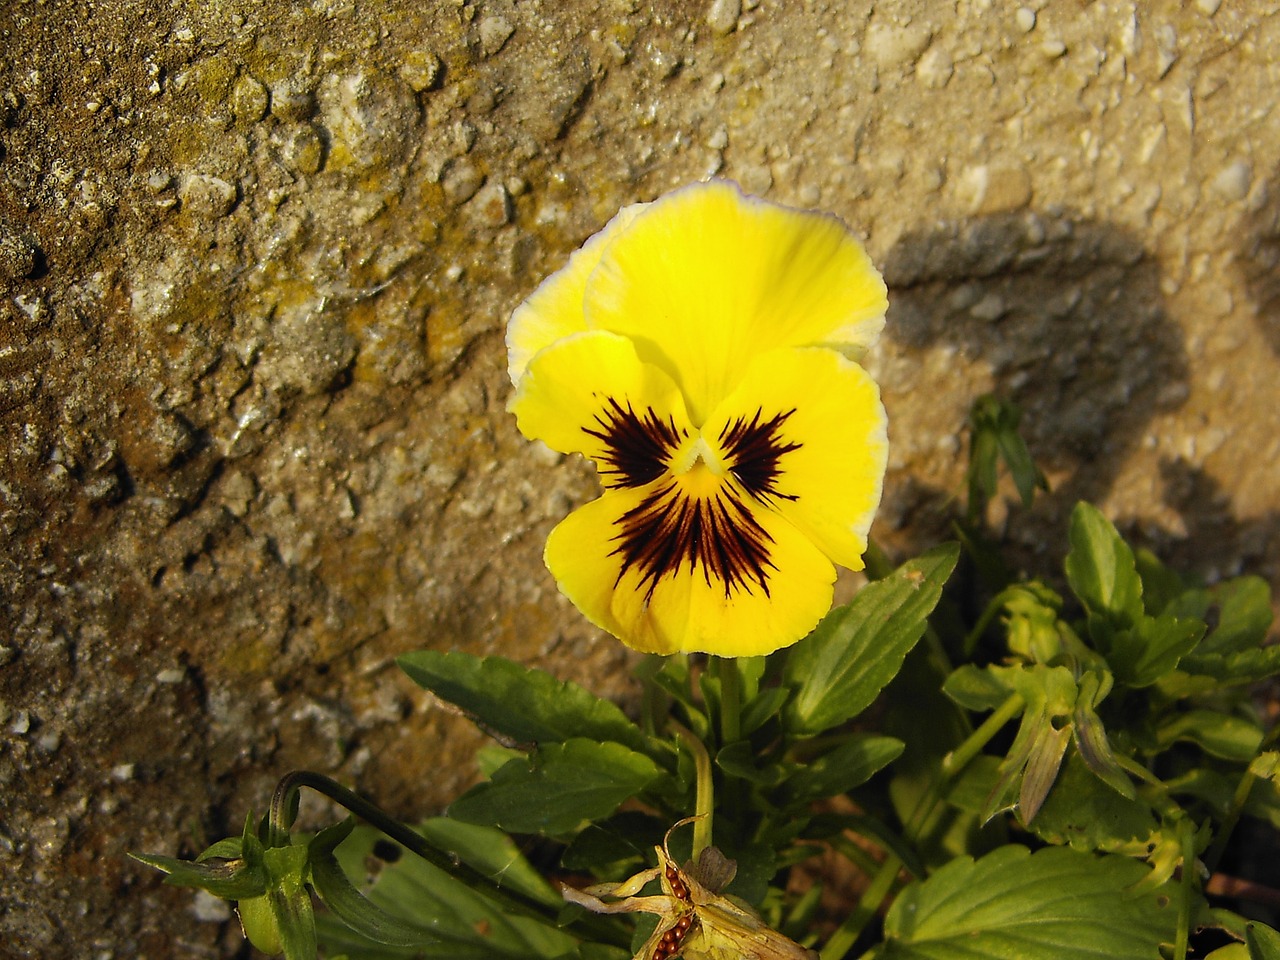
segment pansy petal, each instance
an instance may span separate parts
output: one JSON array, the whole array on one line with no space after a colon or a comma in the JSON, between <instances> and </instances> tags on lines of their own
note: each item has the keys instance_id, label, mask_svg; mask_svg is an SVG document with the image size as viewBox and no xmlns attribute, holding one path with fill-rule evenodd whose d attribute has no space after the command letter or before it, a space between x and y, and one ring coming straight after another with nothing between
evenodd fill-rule
<instances>
[{"instance_id":1,"label":"pansy petal","mask_svg":"<svg viewBox=\"0 0 1280 960\"><path fill-rule=\"evenodd\" d=\"M583 306L587 278L597 265L606 246L647 204L639 203L623 208L598 232L573 253L565 266L545 279L538 287L512 314L507 329L508 371L512 383L518 383L532 357L549 344L568 335L587 329Z\"/></svg>"},{"instance_id":2,"label":"pansy petal","mask_svg":"<svg viewBox=\"0 0 1280 960\"><path fill-rule=\"evenodd\" d=\"M781 349L757 358L747 370L737 390L718 407L702 430L710 442L720 435L731 435L736 424L775 423L774 436L757 441L747 453L767 458L754 464L755 477L745 476L748 488L773 506L834 562L852 569L862 569L868 531L880 499L887 460L886 418L876 383L859 365L832 351L818 348ZM770 449L784 452L769 460Z\"/></svg>"},{"instance_id":3,"label":"pansy petal","mask_svg":"<svg viewBox=\"0 0 1280 960\"><path fill-rule=\"evenodd\" d=\"M641 361L631 340L608 332L591 331L566 336L536 354L526 368L509 406L522 433L564 453L579 452L600 463L610 452L600 433L603 418L614 408L634 411L638 416L653 418L677 433L688 427L683 401L674 383L662 370Z\"/></svg>"},{"instance_id":4,"label":"pansy petal","mask_svg":"<svg viewBox=\"0 0 1280 960\"><path fill-rule=\"evenodd\" d=\"M649 204L615 235L585 285L587 325L635 338L643 359L663 365L683 389L694 424L700 424L714 406L732 390L752 359L763 352L786 346L827 346L857 357L878 337L887 305L885 285L860 244L840 221L829 215L800 211L745 196L733 183L715 181L688 186Z\"/></svg>"},{"instance_id":5,"label":"pansy petal","mask_svg":"<svg viewBox=\"0 0 1280 960\"><path fill-rule=\"evenodd\" d=\"M601 498L578 509L558 525L547 540L545 560L563 592L592 622L637 650L650 653L705 652L723 656L750 656L766 654L806 636L830 607L835 571L829 560L782 517L762 509L756 519L769 536L770 575L765 589L756 584L727 591L724 584L687 563L661 577L651 588L638 568L624 569L623 557L615 550L620 517L640 506L647 492L640 488L607 491Z\"/></svg>"}]
</instances>

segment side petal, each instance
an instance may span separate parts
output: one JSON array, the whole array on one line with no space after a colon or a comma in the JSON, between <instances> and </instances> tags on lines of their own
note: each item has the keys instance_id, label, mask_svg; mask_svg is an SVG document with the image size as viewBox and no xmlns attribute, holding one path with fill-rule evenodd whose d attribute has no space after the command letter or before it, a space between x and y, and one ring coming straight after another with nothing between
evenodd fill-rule
<instances>
[{"instance_id":1,"label":"side petal","mask_svg":"<svg viewBox=\"0 0 1280 960\"><path fill-rule=\"evenodd\" d=\"M888 453L887 420L876 383L859 365L830 350L816 348L782 349L759 357L749 366L738 388L716 410L702 430L710 443L739 422L750 423L754 416L766 421L780 417L773 445L783 451L776 459L771 491L762 497L834 562L851 569L862 569L868 532L880 500Z\"/></svg>"},{"instance_id":2,"label":"side petal","mask_svg":"<svg viewBox=\"0 0 1280 960\"><path fill-rule=\"evenodd\" d=\"M623 570L623 560L614 551L619 519L643 500L646 490L622 489L612 491L573 512L553 530L546 544L545 559L561 590L590 621L638 651L651 653L706 652L724 656L764 655L806 636L830 607L836 570L827 558L782 517L762 509L757 519L770 537L771 574L766 590L755 585L726 592L723 584L686 564L662 577L651 589L638 569Z\"/></svg>"},{"instance_id":3,"label":"side petal","mask_svg":"<svg viewBox=\"0 0 1280 960\"><path fill-rule=\"evenodd\" d=\"M611 401L644 417L649 410L660 422L671 424L674 432L687 431L688 423L683 401L671 378L656 367L641 362L632 342L620 336L598 330L568 335L540 351L528 365L509 404L522 433L564 453L582 453L600 464L610 453L602 438L589 431L598 429Z\"/></svg>"},{"instance_id":4,"label":"side petal","mask_svg":"<svg viewBox=\"0 0 1280 960\"><path fill-rule=\"evenodd\" d=\"M785 346L826 346L857 357L879 336L887 304L885 285L858 240L833 216L788 208L744 195L736 185L725 181L713 181L684 187L646 206L605 250L585 289L585 310L589 326L611 330L635 339L645 360L663 365L682 388L696 425L732 390L751 359L763 352Z\"/></svg>"},{"instance_id":5,"label":"side petal","mask_svg":"<svg viewBox=\"0 0 1280 960\"><path fill-rule=\"evenodd\" d=\"M547 277L529 297L513 312L507 327L508 372L513 385L518 382L531 358L541 349L564 336L588 329L584 311L584 293L588 277L597 265L605 248L647 204L635 204L622 209L601 229L572 254L564 267Z\"/></svg>"}]
</instances>

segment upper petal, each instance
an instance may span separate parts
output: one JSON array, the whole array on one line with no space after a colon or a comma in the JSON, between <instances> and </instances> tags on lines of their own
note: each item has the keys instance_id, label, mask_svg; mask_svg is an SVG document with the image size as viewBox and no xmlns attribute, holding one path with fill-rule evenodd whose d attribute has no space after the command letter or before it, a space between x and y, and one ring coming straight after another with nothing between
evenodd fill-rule
<instances>
[{"instance_id":1,"label":"upper petal","mask_svg":"<svg viewBox=\"0 0 1280 960\"><path fill-rule=\"evenodd\" d=\"M747 369L738 387L713 413L702 430L709 443L732 434L735 424L774 423L773 433L755 443L754 487L763 488L762 477L768 476L768 490L755 490L832 560L851 569L861 569L869 529L880 500L888 452L886 417L876 384L861 366L830 350L818 348L788 348L759 356ZM722 446L721 454L731 459Z\"/></svg>"},{"instance_id":2,"label":"upper petal","mask_svg":"<svg viewBox=\"0 0 1280 960\"><path fill-rule=\"evenodd\" d=\"M640 203L623 208L602 228L573 253L564 267L547 277L529 297L513 312L507 327L508 373L513 384L518 382L531 358L545 346L569 334L587 329L584 311L584 292L588 277L597 265L606 246L647 204Z\"/></svg>"},{"instance_id":3,"label":"upper petal","mask_svg":"<svg viewBox=\"0 0 1280 960\"><path fill-rule=\"evenodd\" d=\"M664 434L689 435L686 410L677 387L663 371L640 360L633 343L622 336L602 331L587 331L564 336L532 357L508 407L516 415L518 428L530 439L538 439L562 453L583 453L604 469L617 455L629 453L618 449L619 440L612 443L607 428L613 411L631 411L638 430L656 425ZM661 446L662 436L655 445Z\"/></svg>"},{"instance_id":4,"label":"upper petal","mask_svg":"<svg viewBox=\"0 0 1280 960\"><path fill-rule=\"evenodd\" d=\"M879 336L887 304L885 285L861 245L841 222L832 216L793 209L746 196L730 182L713 181L684 187L638 210L623 229L617 230L585 283L585 309L588 325L634 338L644 360L662 365L683 389L691 417L697 425L734 388L753 356L783 346L823 345L857 357Z\"/></svg>"}]
</instances>

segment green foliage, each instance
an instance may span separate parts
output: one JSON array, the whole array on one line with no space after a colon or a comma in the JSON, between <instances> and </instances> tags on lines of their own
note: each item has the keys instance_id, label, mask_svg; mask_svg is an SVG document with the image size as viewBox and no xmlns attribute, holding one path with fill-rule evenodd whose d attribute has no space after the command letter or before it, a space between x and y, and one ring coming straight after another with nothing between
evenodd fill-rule
<instances>
[{"instance_id":1,"label":"green foliage","mask_svg":"<svg viewBox=\"0 0 1280 960\"><path fill-rule=\"evenodd\" d=\"M976 400L969 415L970 437L970 452L967 476L969 510L967 519L972 523L984 515L987 504L997 494L999 461L1004 461L1024 506L1030 506L1037 489L1048 490L1047 481L1035 463L1025 442L1018 430L1023 412L1016 404L987 395Z\"/></svg>"},{"instance_id":2,"label":"green foliage","mask_svg":"<svg viewBox=\"0 0 1280 960\"><path fill-rule=\"evenodd\" d=\"M536 748L528 758L512 759L495 773L492 779L474 787L451 805L450 816L462 822L496 826L511 832L570 836L589 823L609 817L622 802L635 796L659 778L660 771L651 759L614 742L603 743L574 737L561 743L550 743Z\"/></svg>"},{"instance_id":3,"label":"green foliage","mask_svg":"<svg viewBox=\"0 0 1280 960\"><path fill-rule=\"evenodd\" d=\"M1047 848L1032 854L1023 846L1005 846L976 861L959 857L924 881L909 885L895 900L885 922L885 943L869 955L880 960L1019 960L1030 957L1089 960L1099 957L1160 960L1160 944L1173 941L1177 914L1157 892L1134 890L1145 873L1141 865L1127 858L1085 854L1065 848Z\"/></svg>"},{"instance_id":4,"label":"green foliage","mask_svg":"<svg viewBox=\"0 0 1280 960\"><path fill-rule=\"evenodd\" d=\"M799 643L765 658L650 657L635 671L645 694L625 710L571 683L500 657L420 650L398 660L408 677L466 715L497 741L476 757L482 779L440 816L412 830L318 774L293 774L283 780L266 819L212 845L195 861L138 856L175 882L237 902L244 930L258 949L297 960L323 955L358 960L513 958L628 960L654 929L655 916L626 917L634 903L605 895L614 883L639 876L625 892L658 913L671 908L651 870L661 853L694 877L694 851L711 842L723 855L724 900L698 922L725 926L745 960L799 957L803 950L771 933L750 939L757 923L809 944L813 929L834 930L818 946L821 958L1188 958L1193 928L1217 928L1238 941L1211 954L1219 960L1280 960L1280 934L1212 903L1201 882L1217 867L1242 817L1280 829L1280 750L1249 695L1251 683L1280 675L1280 645L1267 645L1273 602L1266 581L1246 575L1207 587L1186 582L1146 550L1134 549L1099 510L1082 502L1071 514L1061 569L1018 578L982 523L1004 464L1025 505L1045 482L1017 431L1020 414L1014 406L984 397L972 413L968 512L956 522L960 543L936 547L894 569L879 550L868 555L870 581ZM841 858L866 875L863 899L842 917L828 916L829 888L787 884L789 870L821 856ZM358 816L309 837L292 831L300 785L319 790ZM725 960L696 937L684 944L685 960ZM807 875L841 876L826 866Z\"/></svg>"},{"instance_id":5,"label":"green foliage","mask_svg":"<svg viewBox=\"0 0 1280 960\"><path fill-rule=\"evenodd\" d=\"M953 544L934 549L901 567L890 576L867 585L849 605L831 611L810 636L796 644L787 654L782 682L795 692L784 709L784 722L789 731L796 735L817 734L860 715L900 669L903 659L924 633L926 620L938 602L943 587L958 559L958 547Z\"/></svg>"}]
</instances>

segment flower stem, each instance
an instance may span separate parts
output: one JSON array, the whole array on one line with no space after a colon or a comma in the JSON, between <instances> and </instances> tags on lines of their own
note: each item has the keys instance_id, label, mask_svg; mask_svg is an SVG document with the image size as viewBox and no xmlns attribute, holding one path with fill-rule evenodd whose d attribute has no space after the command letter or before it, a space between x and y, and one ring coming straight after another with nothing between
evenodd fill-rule
<instances>
[{"instance_id":1,"label":"flower stem","mask_svg":"<svg viewBox=\"0 0 1280 960\"><path fill-rule=\"evenodd\" d=\"M960 772L976 757L995 734L1020 713L1024 705L1020 694L1012 693L983 723L958 746L944 757L941 770L944 780L949 780Z\"/></svg>"},{"instance_id":2,"label":"flower stem","mask_svg":"<svg viewBox=\"0 0 1280 960\"><path fill-rule=\"evenodd\" d=\"M1205 866L1210 874L1215 871L1258 777L1247 767L1237 785L1231 803L1210 847L1203 858ZM1270 749L1280 737L1280 723L1267 733L1259 747L1256 756Z\"/></svg>"},{"instance_id":3,"label":"flower stem","mask_svg":"<svg viewBox=\"0 0 1280 960\"><path fill-rule=\"evenodd\" d=\"M1181 895L1179 899L1176 938L1173 956L1174 960L1186 960L1189 944L1189 937L1193 905L1199 884L1198 864L1195 857L1194 825L1189 819L1182 819L1177 826L1182 856Z\"/></svg>"},{"instance_id":4,"label":"flower stem","mask_svg":"<svg viewBox=\"0 0 1280 960\"><path fill-rule=\"evenodd\" d=\"M1012 693L983 723L960 744L943 758L938 774L920 800L904 827L904 834L910 841L915 842L942 797L945 786L967 766L978 755L997 732L1020 713L1024 706L1024 701L1020 694Z\"/></svg>"},{"instance_id":5,"label":"flower stem","mask_svg":"<svg viewBox=\"0 0 1280 960\"><path fill-rule=\"evenodd\" d=\"M721 746L741 740L741 680L735 659L717 657L713 660L720 684L720 728Z\"/></svg>"},{"instance_id":6,"label":"flower stem","mask_svg":"<svg viewBox=\"0 0 1280 960\"><path fill-rule=\"evenodd\" d=\"M696 862L702 851L711 845L714 808L714 788L711 761L705 745L693 732L676 721L668 720L669 725L680 737L690 751L695 763L696 785L693 839L691 857Z\"/></svg>"}]
</instances>

